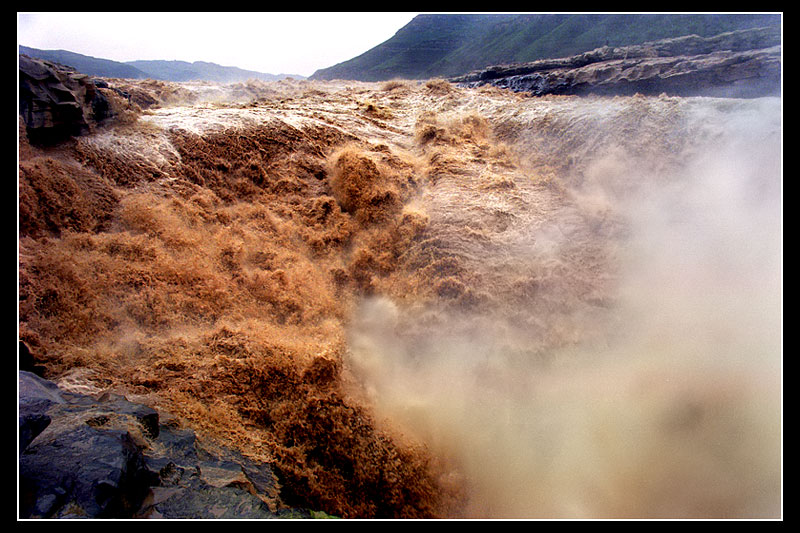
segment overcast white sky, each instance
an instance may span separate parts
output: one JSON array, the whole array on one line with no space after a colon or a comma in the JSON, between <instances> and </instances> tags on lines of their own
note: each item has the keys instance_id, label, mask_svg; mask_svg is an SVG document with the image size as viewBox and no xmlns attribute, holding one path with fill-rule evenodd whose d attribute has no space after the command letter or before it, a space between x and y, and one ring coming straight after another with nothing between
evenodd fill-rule
<instances>
[{"instance_id":1,"label":"overcast white sky","mask_svg":"<svg viewBox=\"0 0 800 533\"><path fill-rule=\"evenodd\" d=\"M390 38L414 17L417 13L363 12L230 12L214 13L210 12L98 13L93 12L37 13L21 13L17 14L18 26L18 44L41 49L61 49L95 57L120 61L156 59L211 62L265 73L309 76L318 69L328 67L359 55Z\"/></svg>"}]
</instances>

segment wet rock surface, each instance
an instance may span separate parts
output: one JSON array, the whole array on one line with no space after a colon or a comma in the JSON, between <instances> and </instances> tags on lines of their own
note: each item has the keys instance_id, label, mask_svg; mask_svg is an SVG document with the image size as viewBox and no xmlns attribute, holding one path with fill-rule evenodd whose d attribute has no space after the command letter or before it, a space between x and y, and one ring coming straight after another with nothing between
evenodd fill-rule
<instances>
[{"instance_id":1,"label":"wet rock surface","mask_svg":"<svg viewBox=\"0 0 800 533\"><path fill-rule=\"evenodd\" d=\"M692 35L622 47L603 47L567 58L549 59L517 64L493 66L451 80L467 87L475 87L487 84L540 96L547 94L574 95L596 94L609 95L631 95L637 93L645 95L700 96L755 97L780 95L781 60L780 27L774 27L730 32L707 38Z\"/></svg>"},{"instance_id":2,"label":"wet rock surface","mask_svg":"<svg viewBox=\"0 0 800 533\"><path fill-rule=\"evenodd\" d=\"M34 143L49 144L61 141L70 136L82 134L92 130L96 125L115 115L114 106L111 100L115 98L125 98L126 95L116 92L103 82L66 66L20 54L19 59L19 114L23 118L29 139Z\"/></svg>"},{"instance_id":3,"label":"wet rock surface","mask_svg":"<svg viewBox=\"0 0 800 533\"><path fill-rule=\"evenodd\" d=\"M19 460L20 518L271 518L312 516L307 511L292 509L276 510L278 482L269 465L252 461L235 451L210 448L201 444L192 430L180 427L170 416L162 417L153 409L127 400L124 396L107 392L97 397L63 390L54 383L27 371L19 371Z\"/></svg>"}]
</instances>

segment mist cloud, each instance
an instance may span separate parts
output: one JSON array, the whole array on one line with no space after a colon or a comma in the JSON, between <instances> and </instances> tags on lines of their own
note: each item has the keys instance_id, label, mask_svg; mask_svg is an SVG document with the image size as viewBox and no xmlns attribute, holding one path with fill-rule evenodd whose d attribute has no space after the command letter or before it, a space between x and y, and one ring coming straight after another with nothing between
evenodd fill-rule
<instances>
[{"instance_id":1,"label":"mist cloud","mask_svg":"<svg viewBox=\"0 0 800 533\"><path fill-rule=\"evenodd\" d=\"M384 297L365 301L351 328L350 366L366 387L377 410L448 458L467 479L472 494L462 514L468 517L561 518L696 518L775 517L780 515L781 229L780 106L776 99L745 101L687 99L672 133L687 136L664 162L664 149L631 151L607 137L607 145L590 147L579 165L581 176L570 191L574 209L587 220L610 210L626 229L607 244L618 261L613 305L604 313L599 330L592 324L574 334L579 341L550 351L545 359L534 357L536 337L505 320L506 314L464 315L440 309L406 309ZM532 261L559 247L558 231L530 244ZM613 114L600 124L612 132Z\"/></svg>"}]
</instances>

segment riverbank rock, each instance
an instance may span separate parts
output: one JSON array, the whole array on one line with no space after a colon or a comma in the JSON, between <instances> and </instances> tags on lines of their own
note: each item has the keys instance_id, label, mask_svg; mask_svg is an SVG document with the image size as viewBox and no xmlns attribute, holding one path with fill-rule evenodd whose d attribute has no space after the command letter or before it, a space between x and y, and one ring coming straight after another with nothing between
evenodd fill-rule
<instances>
[{"instance_id":1,"label":"riverbank rock","mask_svg":"<svg viewBox=\"0 0 800 533\"><path fill-rule=\"evenodd\" d=\"M547 59L532 62L488 67L451 80L461 86L474 87L488 84L538 96L548 94L577 95L591 94L614 95L657 95L663 93L674 96L701 96L754 97L780 95L781 63L781 43L780 26L730 32L707 38L692 35L622 47L603 47L567 58Z\"/></svg>"},{"instance_id":2,"label":"riverbank rock","mask_svg":"<svg viewBox=\"0 0 800 533\"><path fill-rule=\"evenodd\" d=\"M277 509L278 481L269 465L251 460L232 450L212 448L201 443L193 431L182 427L171 417L161 415L149 407L129 401L123 396L110 393L95 396L63 390L53 383L27 371L19 371L19 518L247 518L252 519L313 516L309 511L294 509Z\"/></svg>"},{"instance_id":3,"label":"riverbank rock","mask_svg":"<svg viewBox=\"0 0 800 533\"><path fill-rule=\"evenodd\" d=\"M50 144L59 142L71 136L80 135L93 130L97 125L119 114L128 104L125 94L120 91L115 91L104 82L97 81L87 75L66 66L20 54L19 59L19 113L25 124L28 139L35 144Z\"/></svg>"}]
</instances>

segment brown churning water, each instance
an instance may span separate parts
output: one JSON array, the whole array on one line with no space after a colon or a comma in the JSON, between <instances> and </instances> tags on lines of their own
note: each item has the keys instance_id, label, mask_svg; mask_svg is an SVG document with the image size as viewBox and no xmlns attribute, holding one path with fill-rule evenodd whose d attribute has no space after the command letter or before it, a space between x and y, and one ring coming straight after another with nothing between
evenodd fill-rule
<instances>
[{"instance_id":1,"label":"brown churning water","mask_svg":"<svg viewBox=\"0 0 800 533\"><path fill-rule=\"evenodd\" d=\"M561 518L757 518L781 516L782 190L780 99L525 97L494 89L466 90L442 82L377 84L285 82L233 86L239 100L197 97L145 112L134 122L98 132L54 153L23 147L20 164L20 333L56 380L79 369L104 388L120 388L178 414L202 432L275 464L285 482L282 497L343 517Z\"/></svg>"}]
</instances>

